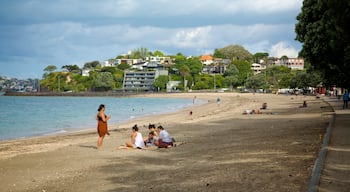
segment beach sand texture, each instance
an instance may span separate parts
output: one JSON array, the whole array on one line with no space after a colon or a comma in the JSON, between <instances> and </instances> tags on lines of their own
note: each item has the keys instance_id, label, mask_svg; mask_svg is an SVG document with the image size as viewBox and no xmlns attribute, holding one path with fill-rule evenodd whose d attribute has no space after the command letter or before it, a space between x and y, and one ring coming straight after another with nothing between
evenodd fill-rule
<instances>
[{"instance_id":1,"label":"beach sand texture","mask_svg":"<svg viewBox=\"0 0 350 192\"><path fill-rule=\"evenodd\" d=\"M329 113L332 109L321 99L310 96L292 96L268 94L208 93L178 93L174 94L161 94L143 95L143 97L160 97L193 98L205 100L209 103L191 107L172 113L141 118L119 125L108 125L112 135L106 137L101 150L96 150L97 136L96 129L63 135L0 142L0 191L66 191L70 192L101 191L111 192L116 191L246 191L307 191L308 183L311 176L313 166L321 145L322 137L326 130L330 120ZM130 139L131 127L137 123L144 138L148 136L148 123L160 124L168 130L176 140L178 146L167 149L153 149L146 150L116 149ZM259 109L264 101L268 104L268 110L262 110L263 114L243 115L245 109ZM308 104L308 108L299 108L305 99ZM215 101L218 97L222 100L219 106ZM189 111L194 111L190 117Z\"/></svg>"}]
</instances>

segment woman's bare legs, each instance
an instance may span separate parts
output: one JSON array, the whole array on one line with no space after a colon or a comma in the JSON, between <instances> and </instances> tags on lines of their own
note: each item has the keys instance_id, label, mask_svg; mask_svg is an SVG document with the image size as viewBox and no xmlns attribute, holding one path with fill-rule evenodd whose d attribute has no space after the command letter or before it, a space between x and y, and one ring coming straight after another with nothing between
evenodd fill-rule
<instances>
[{"instance_id":1,"label":"woman's bare legs","mask_svg":"<svg viewBox=\"0 0 350 192\"><path fill-rule=\"evenodd\" d=\"M103 141L104 137L105 136L100 136L98 139L97 145L97 149L100 149L102 146Z\"/></svg>"}]
</instances>

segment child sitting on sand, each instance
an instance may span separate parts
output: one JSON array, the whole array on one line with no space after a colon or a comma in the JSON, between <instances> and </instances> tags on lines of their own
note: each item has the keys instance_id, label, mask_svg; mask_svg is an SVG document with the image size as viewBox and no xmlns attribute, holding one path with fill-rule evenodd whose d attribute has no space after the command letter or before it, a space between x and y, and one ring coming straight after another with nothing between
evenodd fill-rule
<instances>
[{"instance_id":1,"label":"child sitting on sand","mask_svg":"<svg viewBox=\"0 0 350 192\"><path fill-rule=\"evenodd\" d=\"M156 146L158 139L157 135L156 137L155 135L155 131L150 131L148 136L149 137L144 140L146 148L147 147L149 147Z\"/></svg>"}]
</instances>

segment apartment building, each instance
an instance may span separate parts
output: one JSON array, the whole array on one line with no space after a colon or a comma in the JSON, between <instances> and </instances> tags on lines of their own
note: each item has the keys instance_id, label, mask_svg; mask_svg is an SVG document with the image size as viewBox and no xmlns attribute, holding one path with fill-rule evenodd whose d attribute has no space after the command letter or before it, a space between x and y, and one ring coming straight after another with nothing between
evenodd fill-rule
<instances>
[{"instance_id":1,"label":"apartment building","mask_svg":"<svg viewBox=\"0 0 350 192\"><path fill-rule=\"evenodd\" d=\"M126 91L154 91L154 87L153 85L156 78L156 71L125 71L123 85L123 90Z\"/></svg>"}]
</instances>

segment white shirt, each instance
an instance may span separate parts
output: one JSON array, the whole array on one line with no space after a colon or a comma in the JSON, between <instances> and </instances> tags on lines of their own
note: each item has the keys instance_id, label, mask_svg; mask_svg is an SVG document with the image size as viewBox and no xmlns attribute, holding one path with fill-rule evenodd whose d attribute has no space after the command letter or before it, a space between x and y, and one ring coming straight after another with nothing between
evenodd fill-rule
<instances>
[{"instance_id":1,"label":"white shirt","mask_svg":"<svg viewBox=\"0 0 350 192\"><path fill-rule=\"evenodd\" d=\"M161 130L159 133L159 139L162 139L163 142L172 142L172 138L170 134L166 131L165 130Z\"/></svg>"},{"instance_id":2,"label":"white shirt","mask_svg":"<svg viewBox=\"0 0 350 192\"><path fill-rule=\"evenodd\" d=\"M137 147L144 148L145 146L143 138L141 133L139 132L137 132L137 134L135 138L135 140L134 147L137 148Z\"/></svg>"}]
</instances>

